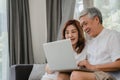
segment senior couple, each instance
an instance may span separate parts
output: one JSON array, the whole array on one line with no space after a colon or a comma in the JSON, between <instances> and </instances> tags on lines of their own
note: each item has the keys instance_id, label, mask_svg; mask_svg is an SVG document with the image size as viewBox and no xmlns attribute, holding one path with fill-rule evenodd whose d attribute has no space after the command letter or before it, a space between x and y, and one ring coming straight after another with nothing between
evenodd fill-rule
<instances>
[{"instance_id":1,"label":"senior couple","mask_svg":"<svg viewBox=\"0 0 120 80\"><path fill-rule=\"evenodd\" d=\"M102 15L99 9L98 9L94 7L90 7L92 8L87 8L82 11L81 11L79 19L79 21L75 20L70 20L66 22L62 33L63 39L65 39L70 38L72 43L73 48L75 53L72 54L75 54L75 58L78 63L76 64L79 66L83 66L88 69L95 71L93 72L74 71L73 71L69 73L56 72L52 72L49 68L49 65L46 66L46 72L42 79L43 80L120 80L120 33L116 31L107 29L106 30L102 24L103 23L102 16ZM82 56L87 55L87 60L80 60ZM89 37L89 38L85 40L84 35L84 31ZM67 52L66 54L68 54Z\"/></svg>"}]
</instances>

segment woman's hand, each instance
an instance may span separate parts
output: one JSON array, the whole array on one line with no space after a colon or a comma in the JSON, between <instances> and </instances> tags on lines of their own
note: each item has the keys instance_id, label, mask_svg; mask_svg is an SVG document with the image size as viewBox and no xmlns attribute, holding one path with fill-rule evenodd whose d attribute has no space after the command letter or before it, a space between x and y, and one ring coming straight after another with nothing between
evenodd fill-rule
<instances>
[{"instance_id":1,"label":"woman's hand","mask_svg":"<svg viewBox=\"0 0 120 80\"><path fill-rule=\"evenodd\" d=\"M45 71L49 74L51 74L55 72L51 70L50 69L48 65L48 63L45 68Z\"/></svg>"}]
</instances>

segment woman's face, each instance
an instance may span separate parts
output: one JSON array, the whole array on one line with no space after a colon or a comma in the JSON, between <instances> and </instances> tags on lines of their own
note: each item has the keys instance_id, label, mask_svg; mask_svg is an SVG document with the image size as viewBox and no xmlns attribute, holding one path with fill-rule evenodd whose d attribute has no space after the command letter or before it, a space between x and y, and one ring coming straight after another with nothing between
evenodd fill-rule
<instances>
[{"instance_id":1,"label":"woman's face","mask_svg":"<svg viewBox=\"0 0 120 80\"><path fill-rule=\"evenodd\" d=\"M72 44L72 46L76 46L76 45L78 41L78 31L76 27L72 25L71 25L67 26L67 27L65 31L65 37L66 39L70 39Z\"/></svg>"}]
</instances>

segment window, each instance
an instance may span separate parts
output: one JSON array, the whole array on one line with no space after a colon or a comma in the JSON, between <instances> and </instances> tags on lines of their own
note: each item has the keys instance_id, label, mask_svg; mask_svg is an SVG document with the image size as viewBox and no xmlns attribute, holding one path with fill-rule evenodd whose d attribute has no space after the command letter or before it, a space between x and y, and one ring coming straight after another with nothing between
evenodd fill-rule
<instances>
[{"instance_id":1,"label":"window","mask_svg":"<svg viewBox=\"0 0 120 80\"><path fill-rule=\"evenodd\" d=\"M102 13L103 19L103 23L104 27L111 29L112 29L116 30L120 32L120 0L76 0L75 13L75 14L74 18L77 19L78 19L80 11L84 8L82 7L89 7L94 6L98 8Z\"/></svg>"},{"instance_id":2,"label":"window","mask_svg":"<svg viewBox=\"0 0 120 80\"><path fill-rule=\"evenodd\" d=\"M8 38L7 34L8 36L7 31L7 11L6 6L7 8L6 3L7 0L0 0L0 80L8 80L9 76L8 78L9 71L8 73L9 69L8 71L9 68L8 67Z\"/></svg>"},{"instance_id":3,"label":"window","mask_svg":"<svg viewBox=\"0 0 120 80\"><path fill-rule=\"evenodd\" d=\"M106 28L113 29L119 31L120 31L120 0L99 0L101 1L97 0L94 0L94 5L100 9L102 13L103 17L104 22L103 20L104 23L103 23Z\"/></svg>"},{"instance_id":4,"label":"window","mask_svg":"<svg viewBox=\"0 0 120 80\"><path fill-rule=\"evenodd\" d=\"M83 9L83 0L76 0L76 2L74 14L74 18L77 19L79 18L79 14Z\"/></svg>"}]
</instances>

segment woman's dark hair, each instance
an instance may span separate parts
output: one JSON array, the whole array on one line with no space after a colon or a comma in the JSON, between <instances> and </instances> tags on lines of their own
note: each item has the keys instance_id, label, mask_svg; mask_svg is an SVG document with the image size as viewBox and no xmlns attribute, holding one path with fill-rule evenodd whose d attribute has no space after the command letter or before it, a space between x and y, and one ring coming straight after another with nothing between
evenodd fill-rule
<instances>
[{"instance_id":1,"label":"woman's dark hair","mask_svg":"<svg viewBox=\"0 0 120 80\"><path fill-rule=\"evenodd\" d=\"M67 21L63 29L62 36L63 39L65 39L65 33L66 29L69 25L73 25L75 28L76 26L76 28L78 32L78 40L77 44L75 48L77 53L79 54L83 49L85 45L85 42L84 33L81 27L80 28L80 24L79 21L75 20L71 20Z\"/></svg>"}]
</instances>

